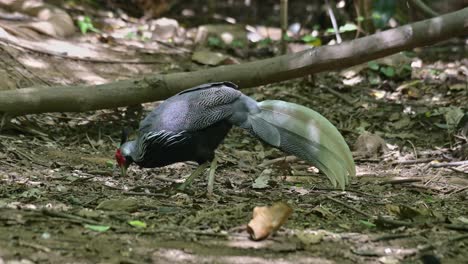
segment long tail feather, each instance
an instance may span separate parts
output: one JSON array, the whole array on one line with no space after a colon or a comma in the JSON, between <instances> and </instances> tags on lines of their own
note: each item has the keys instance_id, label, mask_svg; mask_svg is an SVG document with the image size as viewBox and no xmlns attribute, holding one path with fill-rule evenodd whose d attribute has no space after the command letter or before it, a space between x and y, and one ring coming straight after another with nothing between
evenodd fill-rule
<instances>
[{"instance_id":1,"label":"long tail feather","mask_svg":"<svg viewBox=\"0 0 468 264\"><path fill-rule=\"evenodd\" d=\"M306 107L292 103L276 100L268 100L257 103L261 110L259 113L252 114L249 118L253 133L268 143L288 153L292 154L313 164L325 174L330 180L335 187L338 184L343 190L349 182L349 177L355 176L355 165L350 150L344 139L335 126L324 117L318 113Z\"/></svg>"}]
</instances>

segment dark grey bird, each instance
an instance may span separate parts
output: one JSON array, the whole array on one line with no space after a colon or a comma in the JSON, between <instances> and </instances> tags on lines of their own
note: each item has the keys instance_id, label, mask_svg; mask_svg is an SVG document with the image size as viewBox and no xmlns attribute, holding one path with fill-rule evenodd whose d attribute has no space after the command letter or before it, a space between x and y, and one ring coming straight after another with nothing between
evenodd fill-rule
<instances>
[{"instance_id":1,"label":"dark grey bird","mask_svg":"<svg viewBox=\"0 0 468 264\"><path fill-rule=\"evenodd\" d=\"M326 175L336 188L337 183L343 190L349 181L349 177L355 175L355 165L349 148L341 134L327 119L318 113L308 108L297 104L276 100L269 100L258 102L238 91L235 84L228 82L204 84L184 91L166 100L141 121L136 140L127 141L127 135L123 136L120 148L116 151L116 159L124 176L130 163L135 163L141 167L148 168L161 167L178 162L189 161L195 161L200 165L184 183L183 188L204 171L208 165L212 162L208 184L209 193L212 193L215 162L215 150L227 135L233 125L246 129L251 134L270 145L290 154L294 155L314 165Z\"/></svg>"}]
</instances>

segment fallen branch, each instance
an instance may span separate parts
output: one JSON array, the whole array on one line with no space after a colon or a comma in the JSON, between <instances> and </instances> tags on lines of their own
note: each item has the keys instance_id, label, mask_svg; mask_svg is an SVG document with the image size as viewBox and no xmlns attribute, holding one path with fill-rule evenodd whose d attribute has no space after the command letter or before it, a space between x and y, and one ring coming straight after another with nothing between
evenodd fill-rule
<instances>
[{"instance_id":1,"label":"fallen branch","mask_svg":"<svg viewBox=\"0 0 468 264\"><path fill-rule=\"evenodd\" d=\"M465 160L463 161L448 162L444 163L432 163L429 165L433 168L451 167L455 167L459 166L468 165L468 160Z\"/></svg>"},{"instance_id":2,"label":"fallen branch","mask_svg":"<svg viewBox=\"0 0 468 264\"><path fill-rule=\"evenodd\" d=\"M442 16L388 30L366 37L336 45L311 49L296 53L244 64L223 66L194 72L185 72L150 76L137 79L124 80L106 84L89 86L61 86L41 88L36 87L4 91L0 92L0 113L8 113L14 116L31 113L56 112L76 112L118 107L165 99L185 89L202 83L218 81L231 81L244 88L282 81L320 72L345 68L402 51L416 47L430 45L456 36L468 34L468 7Z\"/></svg>"},{"instance_id":3,"label":"fallen branch","mask_svg":"<svg viewBox=\"0 0 468 264\"><path fill-rule=\"evenodd\" d=\"M409 183L420 182L423 180L419 178L396 178L386 181L380 182L379 185L383 185L390 184L394 185L397 184Z\"/></svg>"}]
</instances>

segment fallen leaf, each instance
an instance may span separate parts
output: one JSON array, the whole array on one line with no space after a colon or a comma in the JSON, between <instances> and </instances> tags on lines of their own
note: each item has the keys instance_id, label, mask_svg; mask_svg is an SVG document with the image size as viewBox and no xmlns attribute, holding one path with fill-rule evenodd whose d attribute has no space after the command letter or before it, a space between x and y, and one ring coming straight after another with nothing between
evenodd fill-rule
<instances>
[{"instance_id":1,"label":"fallen leaf","mask_svg":"<svg viewBox=\"0 0 468 264\"><path fill-rule=\"evenodd\" d=\"M259 177L257 177L252 185L252 188L257 189L264 189L269 187L268 183L269 183L272 170L270 169L266 169L264 170L263 170Z\"/></svg>"},{"instance_id":2,"label":"fallen leaf","mask_svg":"<svg viewBox=\"0 0 468 264\"><path fill-rule=\"evenodd\" d=\"M379 136L365 131L358 137L354 146L356 151L359 156L372 157L377 157L380 153L388 151L387 150L387 149L385 141Z\"/></svg>"},{"instance_id":3,"label":"fallen leaf","mask_svg":"<svg viewBox=\"0 0 468 264\"><path fill-rule=\"evenodd\" d=\"M283 202L278 202L269 207L268 206L262 207L255 207L253 211L253 217L247 226L247 230L250 235L250 239L257 241L265 239L271 234L277 231L287 220L287 219L291 214L293 210L289 205Z\"/></svg>"},{"instance_id":4,"label":"fallen leaf","mask_svg":"<svg viewBox=\"0 0 468 264\"><path fill-rule=\"evenodd\" d=\"M214 52L203 50L199 51L195 51L192 56L192 60L196 62L201 64L210 65L214 66L222 64L224 61L228 59L228 56L222 54L218 52Z\"/></svg>"},{"instance_id":5,"label":"fallen leaf","mask_svg":"<svg viewBox=\"0 0 468 264\"><path fill-rule=\"evenodd\" d=\"M110 229L110 226L98 225L93 225L85 224L84 227L93 231L100 232L104 232Z\"/></svg>"},{"instance_id":6,"label":"fallen leaf","mask_svg":"<svg viewBox=\"0 0 468 264\"><path fill-rule=\"evenodd\" d=\"M118 211L133 212L137 210L139 206L138 200L133 198L129 198L127 199L116 199L106 200L100 203L96 208L97 209L109 211Z\"/></svg>"},{"instance_id":7,"label":"fallen leaf","mask_svg":"<svg viewBox=\"0 0 468 264\"><path fill-rule=\"evenodd\" d=\"M365 220L360 220L359 222L365 226L369 228L372 228L377 226L373 223Z\"/></svg>"},{"instance_id":8,"label":"fallen leaf","mask_svg":"<svg viewBox=\"0 0 468 264\"><path fill-rule=\"evenodd\" d=\"M146 228L147 226L148 225L144 222L137 220L131 220L133 221L129 221L128 224L134 227L139 228Z\"/></svg>"},{"instance_id":9,"label":"fallen leaf","mask_svg":"<svg viewBox=\"0 0 468 264\"><path fill-rule=\"evenodd\" d=\"M331 211L324 207L319 205L320 206L317 206L312 209L312 213L313 213L319 216L323 217L327 219L335 219L336 217L336 215L331 212Z\"/></svg>"},{"instance_id":10,"label":"fallen leaf","mask_svg":"<svg viewBox=\"0 0 468 264\"><path fill-rule=\"evenodd\" d=\"M308 232L298 232L296 235L297 237L301 242L303 244L306 246L320 243L323 239L326 233L323 231L317 231L312 233Z\"/></svg>"}]
</instances>

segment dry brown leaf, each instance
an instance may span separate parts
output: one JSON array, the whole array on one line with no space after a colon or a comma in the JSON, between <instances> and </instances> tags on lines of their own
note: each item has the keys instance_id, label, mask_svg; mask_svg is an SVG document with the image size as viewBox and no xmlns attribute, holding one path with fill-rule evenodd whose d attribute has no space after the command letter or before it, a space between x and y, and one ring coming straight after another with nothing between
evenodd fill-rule
<instances>
[{"instance_id":1,"label":"dry brown leaf","mask_svg":"<svg viewBox=\"0 0 468 264\"><path fill-rule=\"evenodd\" d=\"M65 11L52 5L40 1L32 0L17 0L10 3L6 2L0 2L0 5L11 11L20 12L39 19L39 21L10 23L8 30L10 33L23 38L37 40L38 36L35 35L35 32L53 37L60 38L71 36L75 31L75 27L72 19L69 14Z\"/></svg>"},{"instance_id":2,"label":"dry brown leaf","mask_svg":"<svg viewBox=\"0 0 468 264\"><path fill-rule=\"evenodd\" d=\"M247 226L247 230L250 235L251 239L257 241L265 239L271 234L277 231L287 220L287 219L291 214L293 210L289 205L283 202L278 202L269 207L268 206L262 207L255 207L253 211L253 217Z\"/></svg>"},{"instance_id":3,"label":"dry brown leaf","mask_svg":"<svg viewBox=\"0 0 468 264\"><path fill-rule=\"evenodd\" d=\"M386 146L385 140L383 139L379 136L366 131L365 130L357 139L354 147L356 151L355 155L359 156L368 157L377 157L380 153L385 152L388 150Z\"/></svg>"}]
</instances>

